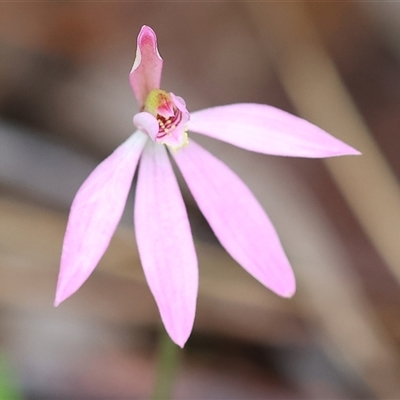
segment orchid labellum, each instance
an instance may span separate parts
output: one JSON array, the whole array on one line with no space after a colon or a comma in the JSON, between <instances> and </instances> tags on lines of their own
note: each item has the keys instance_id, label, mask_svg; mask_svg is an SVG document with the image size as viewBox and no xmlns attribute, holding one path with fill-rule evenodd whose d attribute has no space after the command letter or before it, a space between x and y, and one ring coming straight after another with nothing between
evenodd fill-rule
<instances>
[{"instance_id":1,"label":"orchid labellum","mask_svg":"<svg viewBox=\"0 0 400 400\"><path fill-rule=\"evenodd\" d=\"M359 152L305 120L270 106L258 104L234 104L205 109L189 114L184 99L174 94L160 89L160 84L163 61L159 55L155 33L149 26L143 26L138 36L136 57L130 75L130 83L141 110L132 118L137 130L92 172L78 191L72 204L63 245L55 306L78 290L90 275L105 252L120 220L137 166L140 161L134 211L134 222L139 253L144 272L166 329L173 341L183 348L193 327L198 289L198 263L185 205L170 162L170 156L174 159L200 209L223 247L243 268L265 286L280 296L291 297L295 291L295 278L274 227L258 202L243 182L223 163L193 141L188 132L197 132L252 151L274 155L318 158L359 154Z\"/></svg>"}]
</instances>

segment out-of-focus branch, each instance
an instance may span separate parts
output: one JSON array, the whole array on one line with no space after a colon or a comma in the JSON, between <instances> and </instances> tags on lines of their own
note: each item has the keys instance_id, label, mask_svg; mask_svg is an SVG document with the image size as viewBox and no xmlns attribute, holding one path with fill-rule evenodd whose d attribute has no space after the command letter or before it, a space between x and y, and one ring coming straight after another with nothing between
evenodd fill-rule
<instances>
[{"instance_id":1,"label":"out-of-focus branch","mask_svg":"<svg viewBox=\"0 0 400 400\"><path fill-rule=\"evenodd\" d=\"M269 4L268 9L257 4L250 4L249 8L257 24L261 37L274 39L275 60L278 66L278 73L287 93L300 114L361 151L362 157L346 157L324 160L329 171L362 226L372 242L395 276L400 282L400 247L397 242L400 235L400 188L394 175L350 97L331 59L320 43L318 37L300 4L292 2L289 6Z\"/></svg>"},{"instance_id":2,"label":"out-of-focus branch","mask_svg":"<svg viewBox=\"0 0 400 400\"><path fill-rule=\"evenodd\" d=\"M250 2L245 4L261 39L272 52L279 76L290 99L300 114L358 149L364 154L360 157L345 157L325 160L327 168L370 239L397 279L400 280L400 247L397 242L400 235L400 191L395 177L382 154L375 143L351 99L332 61L319 40L317 34L300 3L267 3ZM398 378L395 371L397 361L391 341L369 316L366 306L359 309L364 313L364 322L370 322L372 333L370 347L367 351L356 337L346 337L346 325L344 330L335 329L334 321L330 315L330 309L335 306L324 293L318 293L318 284L313 284L313 276L299 276L311 291L310 298L314 305L314 310L318 314L330 337L341 349L345 358L351 363L375 391L378 396L386 397L395 395L399 390ZM362 296L361 292L343 279L341 291L347 298ZM347 323L347 333L353 332L355 320ZM267 46L271 41L273 49Z\"/></svg>"}]
</instances>

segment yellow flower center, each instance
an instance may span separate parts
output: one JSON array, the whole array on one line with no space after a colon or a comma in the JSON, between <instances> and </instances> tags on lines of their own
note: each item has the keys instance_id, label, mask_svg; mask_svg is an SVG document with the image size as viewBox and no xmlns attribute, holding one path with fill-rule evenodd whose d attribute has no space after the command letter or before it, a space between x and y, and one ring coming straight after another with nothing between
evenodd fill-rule
<instances>
[{"instance_id":1,"label":"yellow flower center","mask_svg":"<svg viewBox=\"0 0 400 400\"><path fill-rule=\"evenodd\" d=\"M182 112L174 103L173 99L170 94L163 90L159 89L153 89L148 95L144 104L143 111L150 113L156 118L159 126L159 131L157 135L157 141L167 145L173 149L176 150L188 144L188 138L186 128L180 125L183 117ZM178 145L175 145L172 137L177 135L181 138Z\"/></svg>"},{"instance_id":2,"label":"yellow flower center","mask_svg":"<svg viewBox=\"0 0 400 400\"><path fill-rule=\"evenodd\" d=\"M145 101L144 107L144 111L151 113L153 116L157 117L158 113L162 115L166 113L171 115L169 116L174 116L174 106L170 96L166 91L159 89L153 89L148 95Z\"/></svg>"}]
</instances>

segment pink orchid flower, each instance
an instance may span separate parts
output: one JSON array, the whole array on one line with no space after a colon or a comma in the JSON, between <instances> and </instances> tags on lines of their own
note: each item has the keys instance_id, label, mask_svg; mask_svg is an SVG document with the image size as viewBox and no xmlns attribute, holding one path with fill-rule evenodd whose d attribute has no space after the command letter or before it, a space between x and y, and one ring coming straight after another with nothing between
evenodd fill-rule
<instances>
[{"instance_id":1,"label":"pink orchid flower","mask_svg":"<svg viewBox=\"0 0 400 400\"><path fill-rule=\"evenodd\" d=\"M256 104L236 104L210 108L189 114L183 99L159 88L163 62L158 52L156 35L150 27L143 26L138 36L136 57L130 75L130 83L141 110L133 119L137 130L92 172L78 191L72 204L64 240L55 302L56 306L79 289L93 271L106 250L121 218L137 165L140 159L134 211L134 220L139 254L147 281L157 304L164 326L174 342L183 348L193 327L198 289L198 269L196 253L183 199L167 153L174 159L198 205L223 247L243 268L265 286L280 296L291 297L295 291L295 278L274 227L258 202L243 182L223 163L188 137L188 131L200 133L252 151L274 155L316 158L360 154L356 150L325 132L311 123L271 106Z\"/></svg>"}]
</instances>

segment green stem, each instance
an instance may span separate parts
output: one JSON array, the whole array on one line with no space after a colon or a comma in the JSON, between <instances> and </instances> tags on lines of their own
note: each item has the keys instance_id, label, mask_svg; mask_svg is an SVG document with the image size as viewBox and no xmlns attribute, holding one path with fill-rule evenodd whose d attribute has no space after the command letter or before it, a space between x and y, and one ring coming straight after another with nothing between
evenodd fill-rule
<instances>
[{"instance_id":1,"label":"green stem","mask_svg":"<svg viewBox=\"0 0 400 400\"><path fill-rule=\"evenodd\" d=\"M172 342L164 328L160 336L159 353L156 380L153 393L151 400L167 400L172 398L172 392L177 371L179 366L181 350L176 344Z\"/></svg>"},{"instance_id":2,"label":"green stem","mask_svg":"<svg viewBox=\"0 0 400 400\"><path fill-rule=\"evenodd\" d=\"M1 352L0 354L0 398L1 400L5 399L10 400L22 400L22 396L21 392L15 382L15 378L5 357Z\"/></svg>"}]
</instances>

